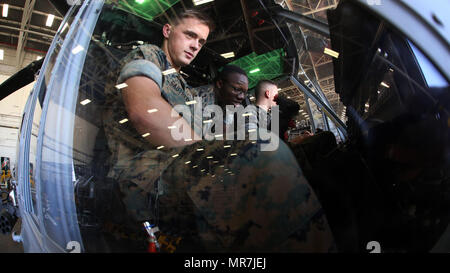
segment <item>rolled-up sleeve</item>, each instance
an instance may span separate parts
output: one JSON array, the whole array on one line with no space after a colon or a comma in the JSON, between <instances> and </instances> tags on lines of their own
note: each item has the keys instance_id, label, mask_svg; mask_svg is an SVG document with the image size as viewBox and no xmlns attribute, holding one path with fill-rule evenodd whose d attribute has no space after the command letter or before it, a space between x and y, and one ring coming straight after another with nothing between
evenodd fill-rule
<instances>
[{"instance_id":1,"label":"rolled-up sleeve","mask_svg":"<svg viewBox=\"0 0 450 273\"><path fill-rule=\"evenodd\" d=\"M139 60L134 60L128 63L123 67L121 71L118 79L118 83L122 83L128 79L134 76L144 76L149 78L156 82L156 83L161 90L162 84L162 73L159 67L152 62L144 59L137 59Z\"/></svg>"}]
</instances>

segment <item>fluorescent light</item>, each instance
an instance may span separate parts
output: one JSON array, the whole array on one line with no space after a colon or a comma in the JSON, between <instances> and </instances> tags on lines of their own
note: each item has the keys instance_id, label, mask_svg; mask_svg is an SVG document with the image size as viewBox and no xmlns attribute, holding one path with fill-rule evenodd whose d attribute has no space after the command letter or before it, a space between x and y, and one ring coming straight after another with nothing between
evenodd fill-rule
<instances>
[{"instance_id":1,"label":"fluorescent light","mask_svg":"<svg viewBox=\"0 0 450 273\"><path fill-rule=\"evenodd\" d=\"M196 104L198 102L195 100L191 100L193 101L188 101L187 100L186 105Z\"/></svg>"},{"instance_id":2,"label":"fluorescent light","mask_svg":"<svg viewBox=\"0 0 450 273\"><path fill-rule=\"evenodd\" d=\"M122 124L128 121L128 119L126 118L121 120L120 119L119 123Z\"/></svg>"},{"instance_id":3,"label":"fluorescent light","mask_svg":"<svg viewBox=\"0 0 450 273\"><path fill-rule=\"evenodd\" d=\"M81 100L80 104L85 105L91 102L91 100L87 99L86 99L82 101Z\"/></svg>"},{"instance_id":4,"label":"fluorescent light","mask_svg":"<svg viewBox=\"0 0 450 273\"><path fill-rule=\"evenodd\" d=\"M213 156L208 156L205 158L209 159L213 159Z\"/></svg>"},{"instance_id":5,"label":"fluorescent light","mask_svg":"<svg viewBox=\"0 0 450 273\"><path fill-rule=\"evenodd\" d=\"M3 8L2 15L3 17L7 17L8 16L8 12L9 6L8 4L3 4Z\"/></svg>"},{"instance_id":6,"label":"fluorescent light","mask_svg":"<svg viewBox=\"0 0 450 273\"><path fill-rule=\"evenodd\" d=\"M0 49L0 60L3 60L4 58L4 50L2 49Z\"/></svg>"},{"instance_id":7,"label":"fluorescent light","mask_svg":"<svg viewBox=\"0 0 450 273\"><path fill-rule=\"evenodd\" d=\"M250 113L245 113L241 115L244 117L249 116L251 116L254 114Z\"/></svg>"},{"instance_id":8,"label":"fluorescent light","mask_svg":"<svg viewBox=\"0 0 450 273\"><path fill-rule=\"evenodd\" d=\"M180 154L176 154L171 157L175 158L179 156L179 155Z\"/></svg>"},{"instance_id":9,"label":"fluorescent light","mask_svg":"<svg viewBox=\"0 0 450 273\"><path fill-rule=\"evenodd\" d=\"M175 68L171 68L171 69L166 70L161 73L164 75L168 75L176 72L176 69Z\"/></svg>"},{"instance_id":10,"label":"fluorescent light","mask_svg":"<svg viewBox=\"0 0 450 273\"><path fill-rule=\"evenodd\" d=\"M135 0L135 2L139 4L143 4L145 0Z\"/></svg>"},{"instance_id":11,"label":"fluorescent light","mask_svg":"<svg viewBox=\"0 0 450 273\"><path fill-rule=\"evenodd\" d=\"M203 151L205 149L201 148L198 148L197 151Z\"/></svg>"},{"instance_id":12,"label":"fluorescent light","mask_svg":"<svg viewBox=\"0 0 450 273\"><path fill-rule=\"evenodd\" d=\"M51 14L49 14L47 19L46 24L47 27L51 27L52 26L55 15Z\"/></svg>"},{"instance_id":13,"label":"fluorescent light","mask_svg":"<svg viewBox=\"0 0 450 273\"><path fill-rule=\"evenodd\" d=\"M150 135L150 133L146 133L141 136L144 138Z\"/></svg>"},{"instance_id":14,"label":"fluorescent light","mask_svg":"<svg viewBox=\"0 0 450 273\"><path fill-rule=\"evenodd\" d=\"M231 156L237 156L237 153L233 153L231 154L229 155Z\"/></svg>"},{"instance_id":15,"label":"fluorescent light","mask_svg":"<svg viewBox=\"0 0 450 273\"><path fill-rule=\"evenodd\" d=\"M234 52L227 52L229 53L225 53L221 54L222 57L227 58L231 58L235 57L235 56Z\"/></svg>"},{"instance_id":16,"label":"fluorescent light","mask_svg":"<svg viewBox=\"0 0 450 273\"><path fill-rule=\"evenodd\" d=\"M257 68L255 69L254 69L248 72L251 74L261 71L259 70L261 69Z\"/></svg>"},{"instance_id":17,"label":"fluorescent light","mask_svg":"<svg viewBox=\"0 0 450 273\"><path fill-rule=\"evenodd\" d=\"M390 86L383 81L382 83L381 81L381 85L387 88L390 88Z\"/></svg>"},{"instance_id":18,"label":"fluorescent light","mask_svg":"<svg viewBox=\"0 0 450 273\"><path fill-rule=\"evenodd\" d=\"M191 168L197 168L199 166L197 165L196 165Z\"/></svg>"},{"instance_id":19,"label":"fluorescent light","mask_svg":"<svg viewBox=\"0 0 450 273\"><path fill-rule=\"evenodd\" d=\"M230 145L225 145L224 148L230 148L232 146Z\"/></svg>"},{"instance_id":20,"label":"fluorescent light","mask_svg":"<svg viewBox=\"0 0 450 273\"><path fill-rule=\"evenodd\" d=\"M338 58L339 57L339 53L331 49L327 48L325 48L324 51L324 53L331 56L335 58Z\"/></svg>"},{"instance_id":21,"label":"fluorescent light","mask_svg":"<svg viewBox=\"0 0 450 273\"><path fill-rule=\"evenodd\" d=\"M223 134L218 134L214 136L216 137L215 138L223 137Z\"/></svg>"},{"instance_id":22,"label":"fluorescent light","mask_svg":"<svg viewBox=\"0 0 450 273\"><path fill-rule=\"evenodd\" d=\"M159 146L155 149L159 150L165 147L162 145L160 146Z\"/></svg>"},{"instance_id":23,"label":"fluorescent light","mask_svg":"<svg viewBox=\"0 0 450 273\"><path fill-rule=\"evenodd\" d=\"M72 54L74 54L74 55L84 50L84 48L80 45L76 46L76 47L72 49Z\"/></svg>"},{"instance_id":24,"label":"fluorescent light","mask_svg":"<svg viewBox=\"0 0 450 273\"><path fill-rule=\"evenodd\" d=\"M366 102L365 107L369 107L369 104L367 103Z\"/></svg>"},{"instance_id":25,"label":"fluorescent light","mask_svg":"<svg viewBox=\"0 0 450 273\"><path fill-rule=\"evenodd\" d=\"M190 162L192 161L189 161L185 162L185 165L192 163Z\"/></svg>"},{"instance_id":26,"label":"fluorescent light","mask_svg":"<svg viewBox=\"0 0 450 273\"><path fill-rule=\"evenodd\" d=\"M213 0L193 0L193 4L196 6L204 4L210 2L215 1Z\"/></svg>"},{"instance_id":27,"label":"fluorescent light","mask_svg":"<svg viewBox=\"0 0 450 273\"><path fill-rule=\"evenodd\" d=\"M190 138L188 138L184 140L185 142L192 141L192 139Z\"/></svg>"},{"instance_id":28,"label":"fluorescent light","mask_svg":"<svg viewBox=\"0 0 450 273\"><path fill-rule=\"evenodd\" d=\"M255 129L249 129L248 131L249 133L258 131Z\"/></svg>"},{"instance_id":29,"label":"fluorescent light","mask_svg":"<svg viewBox=\"0 0 450 273\"><path fill-rule=\"evenodd\" d=\"M146 111L149 113L153 113L158 111L158 109L150 109Z\"/></svg>"},{"instance_id":30,"label":"fluorescent light","mask_svg":"<svg viewBox=\"0 0 450 273\"><path fill-rule=\"evenodd\" d=\"M211 120L204 120L203 122L204 124L208 123L212 123L214 121L210 119Z\"/></svg>"},{"instance_id":31,"label":"fluorescent light","mask_svg":"<svg viewBox=\"0 0 450 273\"><path fill-rule=\"evenodd\" d=\"M39 60L43 58L42 56L38 56L37 55L36 60Z\"/></svg>"},{"instance_id":32,"label":"fluorescent light","mask_svg":"<svg viewBox=\"0 0 450 273\"><path fill-rule=\"evenodd\" d=\"M307 84L311 81L309 80L305 80L304 83Z\"/></svg>"},{"instance_id":33,"label":"fluorescent light","mask_svg":"<svg viewBox=\"0 0 450 273\"><path fill-rule=\"evenodd\" d=\"M168 129L176 129L177 127L173 125L172 126L168 126Z\"/></svg>"},{"instance_id":34,"label":"fluorescent light","mask_svg":"<svg viewBox=\"0 0 450 273\"><path fill-rule=\"evenodd\" d=\"M117 89L121 89L126 87L129 86L125 83L120 83L122 84L119 84L115 86Z\"/></svg>"}]
</instances>

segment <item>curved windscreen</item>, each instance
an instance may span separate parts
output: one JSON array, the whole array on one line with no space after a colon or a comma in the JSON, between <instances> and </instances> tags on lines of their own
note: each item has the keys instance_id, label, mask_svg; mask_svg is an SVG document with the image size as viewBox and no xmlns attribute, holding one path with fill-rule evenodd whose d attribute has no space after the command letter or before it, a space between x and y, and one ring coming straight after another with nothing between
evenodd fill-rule
<instances>
[{"instance_id":1,"label":"curved windscreen","mask_svg":"<svg viewBox=\"0 0 450 273\"><path fill-rule=\"evenodd\" d=\"M34 225L41 233L45 251L131 252L366 252L375 243L382 252L413 252L446 251L445 232L449 223L449 83L423 51L393 25L353 1L212 1L195 7L212 17L217 29L209 34L211 27L199 19L174 19L180 10L193 7L196 1L130 1L87 1L81 6L59 50L40 77L47 83L40 91L45 95L35 115L40 117L35 161L30 151L33 172L31 186Z\"/></svg>"}]
</instances>

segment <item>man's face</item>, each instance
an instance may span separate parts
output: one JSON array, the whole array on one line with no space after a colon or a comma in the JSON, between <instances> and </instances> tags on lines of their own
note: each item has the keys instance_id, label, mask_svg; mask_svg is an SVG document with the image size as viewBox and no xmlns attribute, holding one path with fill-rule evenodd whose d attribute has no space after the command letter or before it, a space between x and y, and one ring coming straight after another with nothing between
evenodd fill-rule
<instances>
[{"instance_id":1,"label":"man's face","mask_svg":"<svg viewBox=\"0 0 450 273\"><path fill-rule=\"evenodd\" d=\"M167 41L167 56L172 65L176 69L190 64L197 55L200 50L205 43L209 33L209 27L196 18L184 18L176 26L166 24L163 29L163 34Z\"/></svg>"},{"instance_id":2,"label":"man's face","mask_svg":"<svg viewBox=\"0 0 450 273\"><path fill-rule=\"evenodd\" d=\"M248 79L245 75L238 73L230 73L227 78L223 80L219 80L216 84L219 90L220 101L222 105L232 105L236 106L242 103L248 90Z\"/></svg>"}]
</instances>

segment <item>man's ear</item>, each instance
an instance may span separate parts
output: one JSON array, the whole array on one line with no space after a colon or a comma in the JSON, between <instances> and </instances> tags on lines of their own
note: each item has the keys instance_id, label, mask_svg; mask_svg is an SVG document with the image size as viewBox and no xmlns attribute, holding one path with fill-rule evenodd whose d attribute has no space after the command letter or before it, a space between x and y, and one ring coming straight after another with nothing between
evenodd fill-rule
<instances>
[{"instance_id":1,"label":"man's ear","mask_svg":"<svg viewBox=\"0 0 450 273\"><path fill-rule=\"evenodd\" d=\"M270 91L269 90L265 90L264 94L266 98L270 98Z\"/></svg>"},{"instance_id":2,"label":"man's ear","mask_svg":"<svg viewBox=\"0 0 450 273\"><path fill-rule=\"evenodd\" d=\"M165 24L163 27L163 35L165 38L169 38L169 37L171 30L172 26L169 24Z\"/></svg>"}]
</instances>

